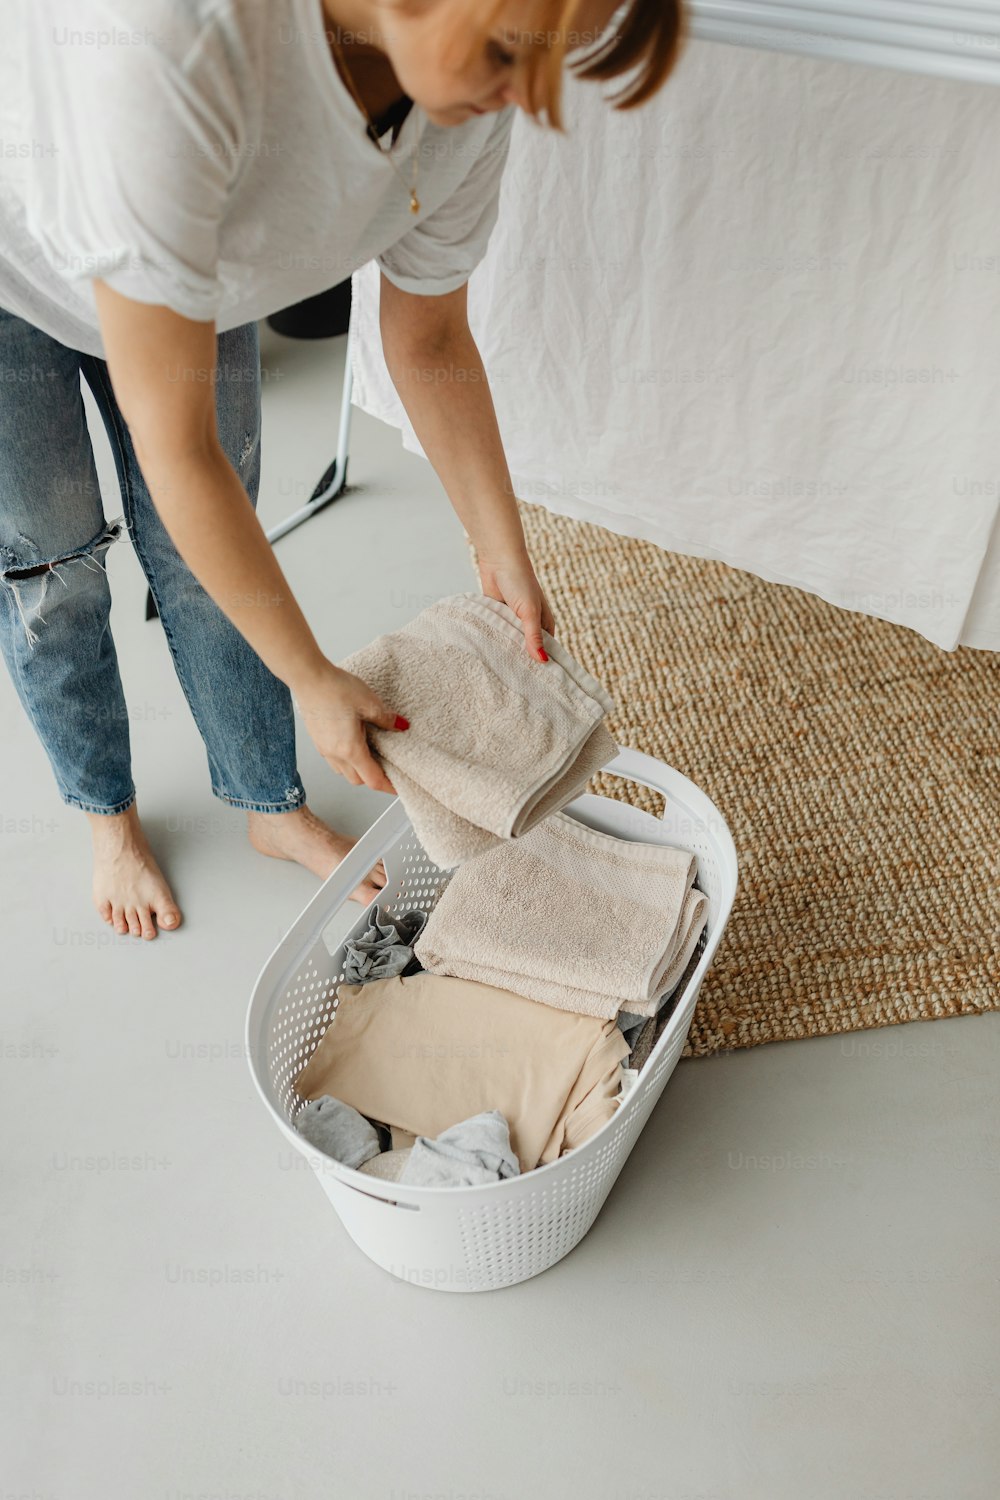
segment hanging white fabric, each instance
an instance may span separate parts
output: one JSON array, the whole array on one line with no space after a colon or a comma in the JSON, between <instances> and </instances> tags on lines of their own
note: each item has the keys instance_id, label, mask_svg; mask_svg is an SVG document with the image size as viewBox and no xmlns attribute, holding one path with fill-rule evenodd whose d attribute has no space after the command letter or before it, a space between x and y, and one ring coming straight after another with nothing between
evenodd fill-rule
<instances>
[{"instance_id":1,"label":"hanging white fabric","mask_svg":"<svg viewBox=\"0 0 1000 1500\"><path fill-rule=\"evenodd\" d=\"M469 285L469 318L488 373L516 493L524 499L680 553L713 558L855 610L907 626L948 651L961 644L1000 651L1000 338L1000 241L995 210L1000 198L1000 91L985 85L694 41L663 91L637 112L615 113L595 85L566 81L567 139L516 117L496 228ZM378 271L371 263L354 274L355 403L401 430L407 450L423 452L385 369L378 332Z\"/></svg>"}]
</instances>

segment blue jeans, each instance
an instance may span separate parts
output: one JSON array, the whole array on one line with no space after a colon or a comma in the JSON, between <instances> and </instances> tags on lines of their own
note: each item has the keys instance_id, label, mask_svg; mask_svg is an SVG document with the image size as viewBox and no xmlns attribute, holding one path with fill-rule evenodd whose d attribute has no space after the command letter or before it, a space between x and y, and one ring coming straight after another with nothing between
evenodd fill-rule
<instances>
[{"instance_id":1,"label":"blue jeans","mask_svg":"<svg viewBox=\"0 0 1000 1500\"><path fill-rule=\"evenodd\" d=\"M63 801L90 813L113 814L125 811L136 798L131 769L129 723L109 621L110 594L106 568L107 548L127 531L156 603L174 666L206 748L213 794L235 807L264 812L290 811L304 805L305 792L296 767L294 719L290 694L201 587L172 544L150 496L111 385L106 362L64 346L26 321L0 308L0 645L17 693L48 755ZM217 336L216 422L222 447L256 506L260 467L260 381L256 324ZM81 391L81 373L94 395L114 452L124 516L110 523L105 519Z\"/></svg>"}]
</instances>

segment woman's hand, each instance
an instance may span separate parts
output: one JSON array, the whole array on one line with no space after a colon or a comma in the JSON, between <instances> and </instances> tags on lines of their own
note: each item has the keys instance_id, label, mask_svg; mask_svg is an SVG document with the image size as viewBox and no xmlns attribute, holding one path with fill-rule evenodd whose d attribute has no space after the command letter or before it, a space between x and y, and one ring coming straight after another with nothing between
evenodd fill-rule
<instances>
[{"instance_id":1,"label":"woman's hand","mask_svg":"<svg viewBox=\"0 0 1000 1500\"><path fill-rule=\"evenodd\" d=\"M371 751L364 728L365 721L386 729L408 729L407 721L385 705L379 696L360 678L325 660L306 680L297 682L294 691L295 703L314 743L333 770L344 776L353 785L365 784L373 789L395 794L395 789Z\"/></svg>"},{"instance_id":2,"label":"woman's hand","mask_svg":"<svg viewBox=\"0 0 1000 1500\"><path fill-rule=\"evenodd\" d=\"M521 623L527 648L530 654L537 659L548 660L542 641L540 630L544 629L551 635L555 635L554 618L551 609L543 593L527 554L523 553L492 561L480 556L478 567L483 590L486 595L506 604L513 610Z\"/></svg>"}]
</instances>

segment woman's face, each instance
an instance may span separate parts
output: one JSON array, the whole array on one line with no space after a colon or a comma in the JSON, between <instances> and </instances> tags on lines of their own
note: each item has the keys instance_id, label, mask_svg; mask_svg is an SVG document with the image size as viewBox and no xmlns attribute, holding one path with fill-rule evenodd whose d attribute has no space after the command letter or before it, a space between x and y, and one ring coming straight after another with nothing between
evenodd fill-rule
<instances>
[{"instance_id":1,"label":"woman's face","mask_svg":"<svg viewBox=\"0 0 1000 1500\"><path fill-rule=\"evenodd\" d=\"M440 37L441 15L437 0L382 0L376 6L383 47L402 88L423 109L434 125L459 125L477 113L496 112L511 103L528 108L528 78L525 62L531 48L546 47L544 26L540 26L538 0L505 0L484 42L464 65L448 62ZM582 41L570 41L569 52L602 30L617 7L617 0L584 0L574 25L583 35ZM470 12L477 0L469 0Z\"/></svg>"}]
</instances>

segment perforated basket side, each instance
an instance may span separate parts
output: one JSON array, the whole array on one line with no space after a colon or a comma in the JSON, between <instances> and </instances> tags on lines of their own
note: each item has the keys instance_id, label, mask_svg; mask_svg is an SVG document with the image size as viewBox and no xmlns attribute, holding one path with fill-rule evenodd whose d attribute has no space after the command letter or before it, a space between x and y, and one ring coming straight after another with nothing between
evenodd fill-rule
<instances>
[{"instance_id":1,"label":"perforated basket side","mask_svg":"<svg viewBox=\"0 0 1000 1500\"><path fill-rule=\"evenodd\" d=\"M594 811L621 837L654 837L686 846L698 855L698 886L710 897L709 923L699 943L699 960L636 1084L613 1117L591 1139L562 1159L510 1180L478 1188L408 1188L370 1178L322 1158L322 1168L312 1165L351 1237L368 1256L395 1275L419 1273L420 1284L446 1290L477 1290L509 1285L539 1273L570 1251L591 1226L680 1056L702 980L727 923L736 889L736 861L731 836L713 803L685 777L638 753L624 750L608 768L663 790L667 802L662 823L626 803L583 795L565 808L589 822ZM381 854L389 877L378 902L388 913L433 909L451 875L428 858L399 804L394 803L359 841L345 863L304 912L262 970L248 1014L247 1031L252 1071L260 1093L287 1135L307 1158L312 1151L291 1124L298 1102L293 1083L335 1015L335 988L344 979L342 939L331 952L322 935L347 904L347 894ZM365 931L372 909L360 909L347 937Z\"/></svg>"},{"instance_id":2,"label":"perforated basket side","mask_svg":"<svg viewBox=\"0 0 1000 1500\"><path fill-rule=\"evenodd\" d=\"M304 961L289 980L273 1012L274 1017L267 1043L266 1074L279 1109L290 1123L301 1101L294 1088L294 1080L299 1076L334 1017L336 1008L336 987L346 979L343 963L346 941L365 932L372 918L373 906L360 910L351 930L332 953L322 935L316 939ZM429 857L409 825L408 830L383 857L387 880L377 904L387 916L417 908L429 915L439 899L453 871L443 871Z\"/></svg>"}]
</instances>

